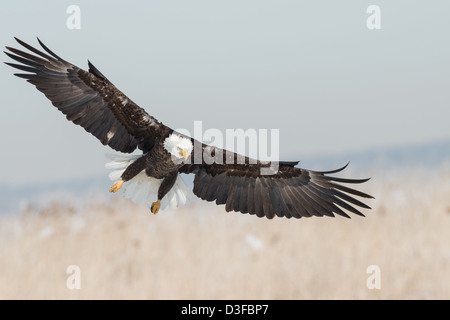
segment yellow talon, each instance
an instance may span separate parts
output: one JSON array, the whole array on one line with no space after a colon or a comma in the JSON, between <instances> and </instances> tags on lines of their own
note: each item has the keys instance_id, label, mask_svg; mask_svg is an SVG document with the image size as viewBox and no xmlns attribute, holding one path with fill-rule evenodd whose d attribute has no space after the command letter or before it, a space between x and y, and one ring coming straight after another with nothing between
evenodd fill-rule
<instances>
[{"instance_id":1,"label":"yellow talon","mask_svg":"<svg viewBox=\"0 0 450 320\"><path fill-rule=\"evenodd\" d=\"M157 214L161 206L161 202L162 201L158 200L157 201L152 203L151 210L151 211L153 214Z\"/></svg>"},{"instance_id":2,"label":"yellow talon","mask_svg":"<svg viewBox=\"0 0 450 320\"><path fill-rule=\"evenodd\" d=\"M117 182L113 185L109 191L111 192L115 192L119 190L122 186L124 182L122 179L121 181Z\"/></svg>"}]
</instances>

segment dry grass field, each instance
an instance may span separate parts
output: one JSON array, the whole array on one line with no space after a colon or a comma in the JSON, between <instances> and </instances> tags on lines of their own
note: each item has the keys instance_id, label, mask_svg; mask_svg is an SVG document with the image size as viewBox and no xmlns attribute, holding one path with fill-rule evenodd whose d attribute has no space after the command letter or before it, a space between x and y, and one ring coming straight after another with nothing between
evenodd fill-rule
<instances>
[{"instance_id":1,"label":"dry grass field","mask_svg":"<svg viewBox=\"0 0 450 320\"><path fill-rule=\"evenodd\" d=\"M91 203L78 210L70 204L50 204L38 210L28 208L17 214L0 217L0 299L291 299L450 299L450 167L444 166L432 173L419 170L395 174L384 173L372 174L374 178L361 188L377 197L367 203L373 207L364 218L355 216L350 219L341 218L279 219L268 220L235 213L225 213L223 207L199 203L176 210L163 211L154 216L146 209L114 195L109 202ZM66 283L70 274L65 272L70 264L80 267L80 289L68 289ZM380 289L369 289L366 283L371 274L367 273L367 268L373 264L380 268Z\"/></svg>"}]
</instances>

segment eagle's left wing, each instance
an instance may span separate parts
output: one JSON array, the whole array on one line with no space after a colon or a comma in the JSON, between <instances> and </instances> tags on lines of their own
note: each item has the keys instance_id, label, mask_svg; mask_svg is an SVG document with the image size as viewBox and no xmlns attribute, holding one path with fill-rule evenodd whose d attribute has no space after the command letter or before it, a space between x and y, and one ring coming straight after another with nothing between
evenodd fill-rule
<instances>
[{"instance_id":1,"label":"eagle's left wing","mask_svg":"<svg viewBox=\"0 0 450 320\"><path fill-rule=\"evenodd\" d=\"M67 119L80 126L100 140L102 144L107 145L120 152L131 153L138 147L146 152L154 145L154 138L158 131L168 128L151 116L120 91L97 69L89 61L89 71L84 70L64 60L51 51L38 39L39 43L47 53L41 51L16 38L17 42L30 51L35 55L10 47L5 47L12 53L4 52L11 58L20 63L5 63L11 66L28 73L20 73L15 75L25 79L32 84L48 98L54 106L66 115Z\"/></svg>"},{"instance_id":2,"label":"eagle's left wing","mask_svg":"<svg viewBox=\"0 0 450 320\"><path fill-rule=\"evenodd\" d=\"M214 201L218 204L225 204L225 210L253 214L259 217L266 217L270 219L276 216L291 218L296 218L316 216L333 216L337 214L345 217L349 217L344 210L359 215L364 216L356 207L369 209L371 208L354 197L373 198L372 196L341 184L342 183L357 184L365 182L370 179L351 179L335 177L329 175L344 170L347 165L337 170L319 172L295 167L299 162L287 162L265 163L227 151L209 146L203 145L202 150L201 161L194 159L194 163L184 165L179 171L183 173L195 173L193 193L205 201ZM208 155L212 154L207 148L212 148L224 156L215 157L218 162L204 157L205 148ZM195 142L192 156L195 158ZM270 171L275 168L274 172Z\"/></svg>"}]
</instances>

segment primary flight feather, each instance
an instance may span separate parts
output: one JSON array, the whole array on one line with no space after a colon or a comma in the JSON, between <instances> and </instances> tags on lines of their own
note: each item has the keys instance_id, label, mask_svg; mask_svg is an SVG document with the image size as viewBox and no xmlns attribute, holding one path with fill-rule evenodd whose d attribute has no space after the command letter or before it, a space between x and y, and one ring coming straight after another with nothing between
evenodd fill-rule
<instances>
[{"instance_id":1,"label":"primary flight feather","mask_svg":"<svg viewBox=\"0 0 450 320\"><path fill-rule=\"evenodd\" d=\"M370 179L349 179L330 176L346 168L320 172L294 167L299 163L280 161L276 163L277 170L269 174L262 174L263 170L271 168L273 163L262 162L201 143L191 138L178 133L155 119L114 86L103 74L88 61L89 70L85 71L57 56L38 39L45 53L16 38L17 42L32 53L6 46L8 52L4 52L17 63L5 62L10 66L26 72L14 74L31 83L49 99L55 107L65 114L68 120L82 127L97 138L103 144L126 155L114 156L107 167L114 170L109 177L116 182L109 191L115 192L121 188L125 189L124 195L136 202L147 205L154 214L168 205L187 204L191 192L201 199L225 205L225 210L251 214L271 219L276 216L291 218L340 215L349 218L348 212L363 216L358 208L371 208L356 198L374 198L367 194L342 184L360 184ZM193 190L189 190L181 177L180 173L195 174ZM217 161L192 161L195 154L205 154L213 156ZM140 148L142 155L128 154Z\"/></svg>"}]
</instances>

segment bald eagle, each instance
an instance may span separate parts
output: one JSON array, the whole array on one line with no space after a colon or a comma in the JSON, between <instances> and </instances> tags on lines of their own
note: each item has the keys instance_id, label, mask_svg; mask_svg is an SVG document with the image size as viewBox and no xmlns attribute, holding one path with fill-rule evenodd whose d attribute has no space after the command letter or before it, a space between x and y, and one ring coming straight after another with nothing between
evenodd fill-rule
<instances>
[{"instance_id":1,"label":"bald eagle","mask_svg":"<svg viewBox=\"0 0 450 320\"><path fill-rule=\"evenodd\" d=\"M62 59L38 40L45 53L16 38L17 42L32 53L9 47L5 53L20 64L5 62L10 66L26 72L14 74L25 79L45 95L69 120L82 127L106 145L122 153L114 156L107 167L114 170L109 176L115 182L109 191L115 192L123 187L126 196L149 207L154 215L163 207L188 203L189 193L207 201L215 201L218 206L224 204L227 212L234 211L271 219L276 216L290 218L339 215L349 217L345 211L364 216L357 208L371 208L354 197L374 198L367 194L342 184L356 184L365 182L370 179L347 179L329 175L343 170L347 166L331 171L313 171L296 167L298 162L278 161L277 170L268 176L260 170L273 164L232 153L232 158L243 160L230 163L225 159L230 153L218 148L213 149L212 153L224 155L222 161L191 161L196 152L211 151L211 147L187 136L181 134L166 126L150 115L119 90L88 60L88 72ZM180 177L181 173L194 175L193 190L189 189ZM140 148L142 155L130 154Z\"/></svg>"}]
</instances>

